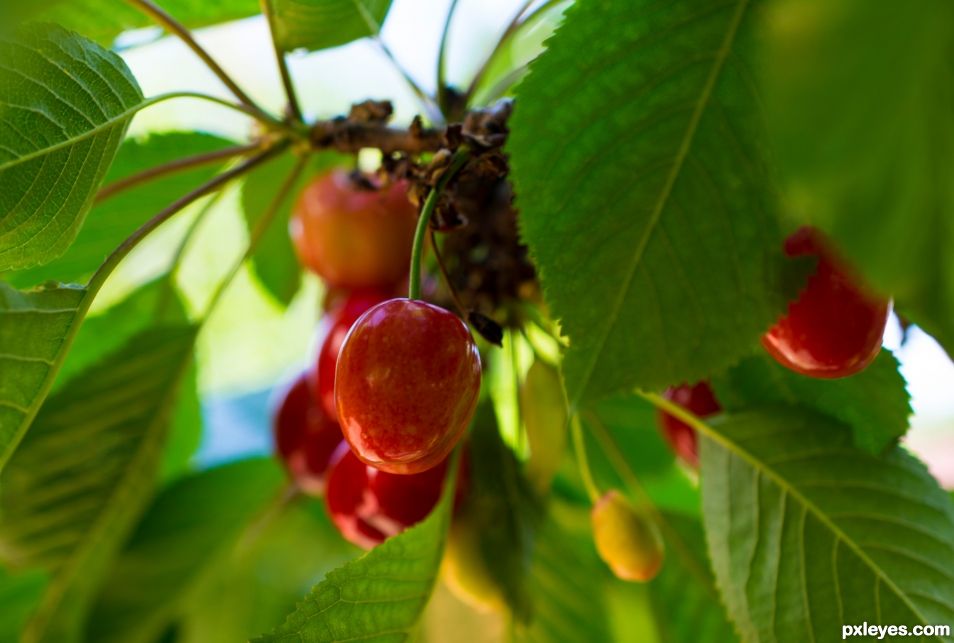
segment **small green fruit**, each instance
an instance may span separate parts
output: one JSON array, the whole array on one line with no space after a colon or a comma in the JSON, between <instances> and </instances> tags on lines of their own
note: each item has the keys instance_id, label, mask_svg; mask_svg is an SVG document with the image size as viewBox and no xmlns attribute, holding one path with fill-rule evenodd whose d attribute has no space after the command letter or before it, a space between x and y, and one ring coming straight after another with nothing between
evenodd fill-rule
<instances>
[{"instance_id":1,"label":"small green fruit","mask_svg":"<svg viewBox=\"0 0 954 643\"><path fill-rule=\"evenodd\" d=\"M567 442L567 410L562 385L558 371L544 361L536 360L530 368L520 392L521 409L530 447L530 456L526 470L527 478L539 492L544 493L548 490L562 462Z\"/></svg>"},{"instance_id":2,"label":"small green fruit","mask_svg":"<svg viewBox=\"0 0 954 643\"><path fill-rule=\"evenodd\" d=\"M618 491L610 490L593 506L591 520L596 547L600 556L620 579L637 582L648 582L656 576L662 565L664 554L664 544L656 526L646 515L639 513Z\"/></svg>"}]
</instances>

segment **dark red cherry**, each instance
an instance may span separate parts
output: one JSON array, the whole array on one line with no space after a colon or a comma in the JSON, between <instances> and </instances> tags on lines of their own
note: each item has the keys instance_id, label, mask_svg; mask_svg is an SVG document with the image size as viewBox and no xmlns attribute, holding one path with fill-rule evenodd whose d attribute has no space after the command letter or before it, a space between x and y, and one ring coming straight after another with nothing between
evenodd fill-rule
<instances>
[{"instance_id":1,"label":"dark red cherry","mask_svg":"<svg viewBox=\"0 0 954 643\"><path fill-rule=\"evenodd\" d=\"M658 416L664 436L674 452L693 468L698 468L699 464L698 449L698 438L694 429L680 420L669 414L661 411ZM719 412L721 408L710 386L705 382L701 382L693 386L683 385L667 389L664 393L665 398L688 410L698 417L706 417Z\"/></svg>"},{"instance_id":2,"label":"dark red cherry","mask_svg":"<svg viewBox=\"0 0 954 643\"><path fill-rule=\"evenodd\" d=\"M334 391L335 383L335 373L340 350L346 336L358 318L373 306L389 298L389 293L375 289L363 289L354 291L343 297L328 314L322 323L327 324L317 359L317 395L325 412L332 417L337 416Z\"/></svg>"},{"instance_id":3,"label":"dark red cherry","mask_svg":"<svg viewBox=\"0 0 954 643\"><path fill-rule=\"evenodd\" d=\"M446 458L466 429L474 413L480 388L481 374L479 354L467 327L458 317L443 309L420 301L393 299L372 307L353 326L342 346L338 359L335 388L338 417L345 437L359 459L384 471L402 474L418 473L433 467Z\"/></svg>"},{"instance_id":4,"label":"dark red cherry","mask_svg":"<svg viewBox=\"0 0 954 643\"><path fill-rule=\"evenodd\" d=\"M440 498L447 469L447 460L422 473L407 475L390 474L367 465L358 459L344 441L333 456L327 485L326 504L332 520L346 539L362 548L369 549L424 519L436 505Z\"/></svg>"},{"instance_id":5,"label":"dark red cherry","mask_svg":"<svg viewBox=\"0 0 954 643\"><path fill-rule=\"evenodd\" d=\"M273 419L273 427L277 452L295 483L306 493L317 496L322 494L325 486L326 474L332 454L343 439L339 425L327 415L313 397L308 376L302 372L284 392L276 409Z\"/></svg>"},{"instance_id":6,"label":"dark red cherry","mask_svg":"<svg viewBox=\"0 0 954 643\"><path fill-rule=\"evenodd\" d=\"M817 269L798 298L789 305L788 312L762 338L762 345L778 362L797 373L816 378L836 378L850 376L866 368L878 354L891 307L890 302L870 293L833 252L819 232L810 228L802 228L788 238L785 244L785 252L788 257L811 256L818 258Z\"/></svg>"}]
</instances>

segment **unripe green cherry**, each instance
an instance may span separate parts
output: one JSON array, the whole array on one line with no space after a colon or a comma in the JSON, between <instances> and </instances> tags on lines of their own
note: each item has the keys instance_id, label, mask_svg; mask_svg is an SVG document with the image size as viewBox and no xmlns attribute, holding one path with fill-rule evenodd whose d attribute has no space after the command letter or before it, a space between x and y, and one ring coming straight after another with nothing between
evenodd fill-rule
<instances>
[{"instance_id":1,"label":"unripe green cherry","mask_svg":"<svg viewBox=\"0 0 954 643\"><path fill-rule=\"evenodd\" d=\"M657 526L649 517L638 511L619 491L611 490L598 500L591 511L591 521L597 552L619 579L636 582L647 582L653 579L660 570L664 556L664 545Z\"/></svg>"},{"instance_id":2,"label":"unripe green cherry","mask_svg":"<svg viewBox=\"0 0 954 643\"><path fill-rule=\"evenodd\" d=\"M532 365L520 390L520 405L530 447L530 457L527 464L527 479L541 492L547 491L562 462L567 442L567 407L559 374L556 369L543 361L537 360Z\"/></svg>"}]
</instances>

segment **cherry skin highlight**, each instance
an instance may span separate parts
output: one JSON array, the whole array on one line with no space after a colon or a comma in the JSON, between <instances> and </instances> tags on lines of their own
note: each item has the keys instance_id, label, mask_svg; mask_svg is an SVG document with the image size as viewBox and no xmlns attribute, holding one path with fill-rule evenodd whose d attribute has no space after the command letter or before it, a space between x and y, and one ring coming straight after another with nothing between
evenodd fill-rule
<instances>
[{"instance_id":1,"label":"cherry skin highlight","mask_svg":"<svg viewBox=\"0 0 954 643\"><path fill-rule=\"evenodd\" d=\"M307 374L302 372L284 392L273 418L273 428L277 453L293 480L301 490L310 495L319 496L324 492L327 471L331 457L343 438L338 424L326 414L314 398Z\"/></svg>"},{"instance_id":2,"label":"cherry skin highlight","mask_svg":"<svg viewBox=\"0 0 954 643\"><path fill-rule=\"evenodd\" d=\"M389 294L377 289L362 289L351 292L341 300L327 316L329 322L321 344L317 360L317 395L324 410L330 417L336 418L337 414L334 391L335 383L335 374L339 353L344 340L354 323L371 307L389 298Z\"/></svg>"},{"instance_id":3,"label":"cherry skin highlight","mask_svg":"<svg viewBox=\"0 0 954 643\"><path fill-rule=\"evenodd\" d=\"M392 299L369 309L353 326L341 348L336 371L335 390L338 417L344 435L359 459L384 471L401 474L418 473L434 466L447 457L466 429L475 411L481 380L481 367L478 351L466 325L452 313L424 302L405 299Z\"/></svg>"},{"instance_id":4,"label":"cherry skin highlight","mask_svg":"<svg viewBox=\"0 0 954 643\"><path fill-rule=\"evenodd\" d=\"M408 199L406 182L398 182L381 189L374 189L374 181L368 176L357 182L348 172L338 169L317 177L302 193L295 207L289 228L297 253L302 263L320 276L332 287L353 288L384 286L398 283L407 273L418 212Z\"/></svg>"},{"instance_id":5,"label":"cherry skin highlight","mask_svg":"<svg viewBox=\"0 0 954 643\"><path fill-rule=\"evenodd\" d=\"M690 466L697 469L699 465L698 444L698 437L694 429L680 420L664 411L659 411L659 421L664 437L678 457L684 460ZM684 408L700 418L709 416L719 412L721 408L711 388L707 382L700 382L692 386L686 385L671 387L664 392L663 396L667 399Z\"/></svg>"},{"instance_id":6,"label":"cherry skin highlight","mask_svg":"<svg viewBox=\"0 0 954 643\"><path fill-rule=\"evenodd\" d=\"M762 338L762 345L779 363L798 373L815 378L837 378L849 376L864 370L878 355L891 306L890 301L880 299L868 292L832 252L819 232L811 228L802 228L785 240L785 254L790 257L813 256L818 258L817 268L797 300L791 302L787 313Z\"/></svg>"},{"instance_id":7,"label":"cherry skin highlight","mask_svg":"<svg viewBox=\"0 0 954 643\"><path fill-rule=\"evenodd\" d=\"M343 441L332 458L327 488L326 503L331 519L345 538L359 547L369 549L424 519L436 505L440 499L447 470L447 459L425 472L409 475L391 474L371 467L360 461Z\"/></svg>"}]
</instances>

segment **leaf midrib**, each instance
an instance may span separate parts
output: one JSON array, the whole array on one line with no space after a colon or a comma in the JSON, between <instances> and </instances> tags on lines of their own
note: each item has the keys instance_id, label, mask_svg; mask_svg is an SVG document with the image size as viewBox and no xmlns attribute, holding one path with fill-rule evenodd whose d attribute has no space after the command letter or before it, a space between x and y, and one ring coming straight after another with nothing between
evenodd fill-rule
<instances>
[{"instance_id":1,"label":"leaf midrib","mask_svg":"<svg viewBox=\"0 0 954 643\"><path fill-rule=\"evenodd\" d=\"M711 99L712 94L731 49L750 0L739 0L726 34L714 58L712 67L700 94L678 149L674 162L652 211L649 222L633 256L631 264L625 273L617 296L610 309L605 326L605 331L598 336L598 342L583 373L580 383L570 404L571 412L575 411L585 395L599 359L604 351L610 334L618 322L629 289L641 262L649 241L669 200L670 196L690 150L703 115Z\"/></svg>"}]
</instances>

